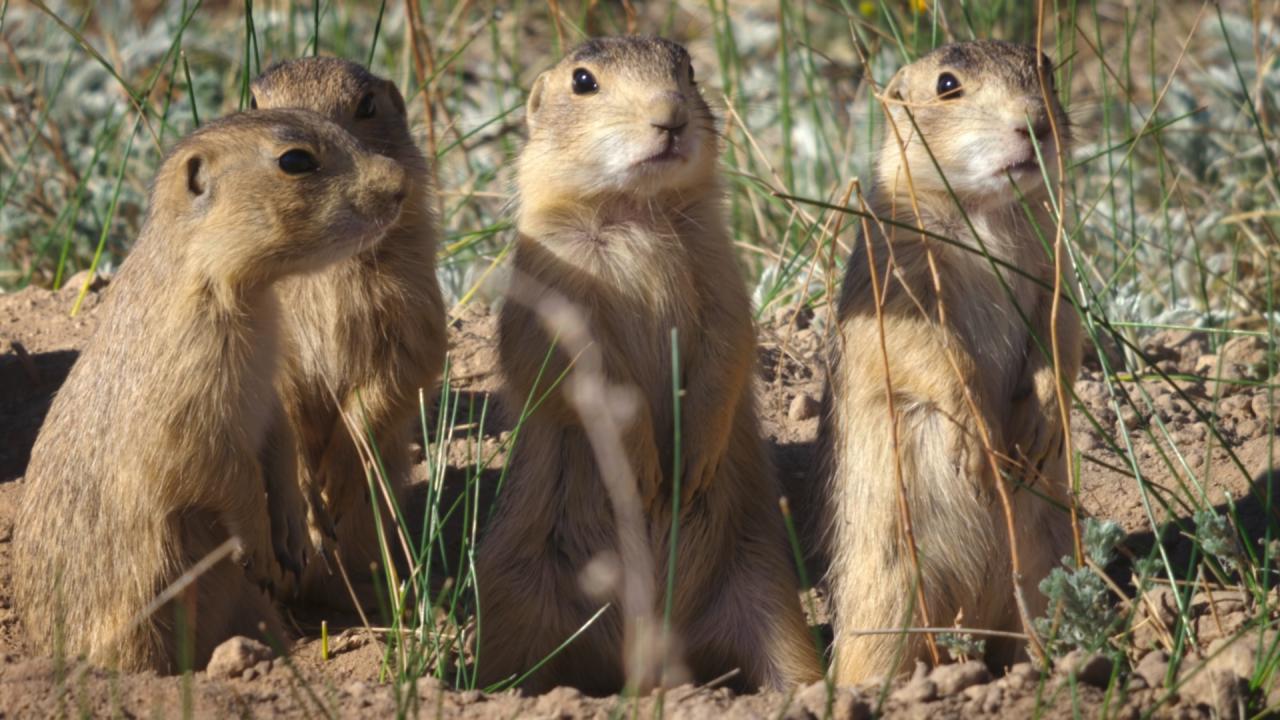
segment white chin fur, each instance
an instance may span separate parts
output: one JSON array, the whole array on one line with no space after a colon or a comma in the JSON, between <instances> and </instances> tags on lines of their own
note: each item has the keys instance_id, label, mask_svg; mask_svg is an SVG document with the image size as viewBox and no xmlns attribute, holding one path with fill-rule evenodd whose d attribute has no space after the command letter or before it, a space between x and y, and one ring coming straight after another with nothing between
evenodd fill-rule
<instances>
[{"instance_id":1,"label":"white chin fur","mask_svg":"<svg viewBox=\"0 0 1280 720\"><path fill-rule=\"evenodd\" d=\"M987 203L1016 202L1016 196L1010 186L1010 177L1026 195L1038 192L1043 186L1043 176L1038 159L1022 138L993 138L972 141L959 153L939 160L947 172L946 180L958 195ZM1056 176L1057 154L1050 143L1040 147L1044 167L1051 178ZM925 159L931 178L937 182L940 190L945 190L946 185L937 177L937 171L926 155ZM1028 166L1012 167L1029 160L1034 164Z\"/></svg>"},{"instance_id":2,"label":"white chin fur","mask_svg":"<svg viewBox=\"0 0 1280 720\"><path fill-rule=\"evenodd\" d=\"M601 189L619 192L655 193L668 188L679 187L687 184L688 176L697 165L699 149L683 146L685 155L680 159L645 164L645 160L662 151L661 147L628 148L627 152L616 152L604 157L598 178L608 178L608 186Z\"/></svg>"},{"instance_id":3,"label":"white chin fur","mask_svg":"<svg viewBox=\"0 0 1280 720\"><path fill-rule=\"evenodd\" d=\"M600 177L610 178L612 187L607 189L618 191L632 191L659 190L666 184L679 185L683 175L696 165L700 155L702 138L698 128L690 127L677 141L683 160L649 163L645 161L663 152L666 142L646 126L614 128L593 138L591 146L599 164Z\"/></svg>"}]
</instances>

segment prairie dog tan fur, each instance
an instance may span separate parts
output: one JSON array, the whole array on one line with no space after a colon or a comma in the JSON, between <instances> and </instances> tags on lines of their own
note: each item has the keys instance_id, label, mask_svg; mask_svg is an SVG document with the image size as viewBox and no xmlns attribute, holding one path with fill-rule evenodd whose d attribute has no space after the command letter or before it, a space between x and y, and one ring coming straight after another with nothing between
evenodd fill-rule
<instances>
[{"instance_id":1,"label":"prairie dog tan fur","mask_svg":"<svg viewBox=\"0 0 1280 720\"><path fill-rule=\"evenodd\" d=\"M656 38L613 37L588 40L535 80L527 104L529 139L518 160L517 274L583 308L610 381L638 389L639 411L622 439L638 480L659 587L664 587L672 505L673 419L670 329L677 328L683 385L682 504L672 625L694 678L702 682L739 668L736 685L777 687L818 677L817 659L801 610L778 503L779 490L768 452L759 435L751 386L755 349L750 303L724 224L714 119L696 84L689 55L676 43ZM483 684L529 670L586 622L602 603L585 595L578 578L590 561L617 546L614 514L581 420L559 388L528 419L518 439L496 513L481 544L477 566L481 624L479 672ZM624 682L623 623L615 607L527 681L526 690L570 684L592 693L618 692ZM566 367L567 357L559 351L535 382L552 342L526 302L509 298L501 311L499 349L509 397L515 407L543 394Z\"/></svg>"},{"instance_id":2,"label":"prairie dog tan fur","mask_svg":"<svg viewBox=\"0 0 1280 720\"><path fill-rule=\"evenodd\" d=\"M397 164L363 150L345 131L311 112L274 111L235 115L206 125L174 146L154 179L148 213L139 239L108 291L106 314L57 395L32 452L14 543L14 598L32 645L43 652L63 651L124 670L180 671L180 632L173 603L145 617L144 608L181 575L229 537L240 537L239 565L223 560L198 579L185 607L195 613L184 630L195 667L203 667L216 644L234 634L263 635L282 643L288 639L268 597L256 585L280 581L277 554L292 551L274 542L260 457L274 410L272 380L277 358L276 304L270 285L285 275L314 271L376 242L398 215L408 182Z\"/></svg>"},{"instance_id":3,"label":"prairie dog tan fur","mask_svg":"<svg viewBox=\"0 0 1280 720\"><path fill-rule=\"evenodd\" d=\"M403 99L393 83L373 75L355 63L333 58L307 58L274 64L252 83L255 108L293 107L312 110L337 123L372 150L397 162L409 176L409 193L399 219L380 243L319 273L287 279L276 286L282 307L282 330L287 340L279 391L299 454L295 465L300 486L335 522L338 550L349 573L366 577L370 562L380 559L365 471L342 412L354 419L361 433L367 425L391 490L400 500L410 467L409 448L411 421L417 412L419 388L431 393L442 369L447 345L444 304L436 275L437 234L428 164L410 136ZM349 596L335 569L310 561L303 574L302 593L312 601L342 604ZM376 498L375 507L386 509L382 498Z\"/></svg>"},{"instance_id":4,"label":"prairie dog tan fur","mask_svg":"<svg viewBox=\"0 0 1280 720\"><path fill-rule=\"evenodd\" d=\"M922 589L930 625L949 626L958 619L966 627L1021 631L1011 577L1010 545L1001 501L982 440L984 428L997 455L1018 461L1001 463L1020 483L1009 483L1022 573L1022 591L1033 618L1046 609L1037 584L1071 548L1062 424L1056 396L1058 384L1074 382L1082 353L1076 310L1062 302L1056 323L1062 361L1055 374L1051 351L1054 222L1032 136L1038 144L1048 176L1056 184L1059 158L1069 137L1067 118L1054 95L1051 64L1031 47L990 41L943 46L900 70L883 90L890 123L880 156L868 210L902 225L864 223L874 261L869 262L865 236L853 248L841 293L826 404L819 441L822 539L834 612L836 677L843 685L897 673L928 657L923 635L855 635L856 631L918 626L925 615L915 610L915 576L900 509L893 431L896 426L901 471L919 557ZM924 237L903 226L946 236L1024 271L1044 285L1004 267L999 270L1013 297L1004 290L983 254ZM987 639L989 663L1007 662L1018 648ZM872 279L873 268L883 298L884 362ZM939 293L929 265L929 252L937 266ZM955 194L954 199L930 157L930 151ZM1073 276L1064 256L1063 283ZM1025 211L1009 179L1026 197ZM885 379L892 385L892 412Z\"/></svg>"}]
</instances>

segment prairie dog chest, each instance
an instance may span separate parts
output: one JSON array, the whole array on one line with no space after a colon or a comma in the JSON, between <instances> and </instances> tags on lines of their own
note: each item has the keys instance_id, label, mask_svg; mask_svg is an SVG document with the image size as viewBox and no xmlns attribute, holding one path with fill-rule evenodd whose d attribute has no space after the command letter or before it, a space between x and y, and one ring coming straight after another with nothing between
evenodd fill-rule
<instances>
[{"instance_id":1,"label":"prairie dog chest","mask_svg":"<svg viewBox=\"0 0 1280 720\"><path fill-rule=\"evenodd\" d=\"M574 304L584 314L592 340L601 345L606 362L640 385L646 396L659 397L670 394L671 328L677 329L681 349L696 341L702 325L695 257L690 253L677 226L663 218L621 218L608 223L560 228L556 233L521 242L515 269Z\"/></svg>"},{"instance_id":2,"label":"prairie dog chest","mask_svg":"<svg viewBox=\"0 0 1280 720\"><path fill-rule=\"evenodd\" d=\"M531 273L536 281L556 291L588 312L598 340L626 345L641 342L649 348L656 330L668 335L670 328L692 329L699 314L697 276L692 257L682 239L679 228L664 218L622 219L596 226L566 228L536 242L536 248L523 247L516 264L518 271Z\"/></svg>"},{"instance_id":3,"label":"prairie dog chest","mask_svg":"<svg viewBox=\"0 0 1280 720\"><path fill-rule=\"evenodd\" d=\"M947 267L943 274L948 324L959 337L980 368L988 369L983 375L996 386L986 389L999 397L1010 397L1031 341L1030 324L1047 309L1041 306L1050 301L1050 293L1033 280L1052 282L1052 265L1033 230L1022 223L991 223L980 217L975 224L986 250L995 261L994 265L982 254L957 248L949 249ZM967 231L959 237L973 237Z\"/></svg>"}]
</instances>

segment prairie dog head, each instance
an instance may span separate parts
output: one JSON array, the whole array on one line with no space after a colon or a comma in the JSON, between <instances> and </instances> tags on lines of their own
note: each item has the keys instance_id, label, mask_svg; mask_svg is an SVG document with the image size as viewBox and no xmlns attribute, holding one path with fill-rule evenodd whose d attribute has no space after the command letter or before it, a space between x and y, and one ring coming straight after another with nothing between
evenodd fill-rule
<instances>
[{"instance_id":1,"label":"prairie dog head","mask_svg":"<svg viewBox=\"0 0 1280 720\"><path fill-rule=\"evenodd\" d=\"M147 228L207 275L236 283L266 283L285 275L314 270L359 252L381 238L398 217L407 191L407 174L397 163L368 151L337 125L311 112L300 110L270 110L236 114L207 124L180 141L168 154L153 184Z\"/></svg>"},{"instance_id":2,"label":"prairie dog head","mask_svg":"<svg viewBox=\"0 0 1280 720\"><path fill-rule=\"evenodd\" d=\"M252 109L298 108L316 112L337 124L374 151L405 164L414 174L425 173L426 164L410 133L404 99L394 83L373 74L357 63L332 57L308 57L273 64L251 83Z\"/></svg>"},{"instance_id":3,"label":"prairie dog head","mask_svg":"<svg viewBox=\"0 0 1280 720\"><path fill-rule=\"evenodd\" d=\"M698 87L689 54L678 44L658 37L600 37L584 42L534 81L527 103L528 141L519 159L518 174L522 206L584 201L621 194L644 198L706 186L713 180L718 145L713 116Z\"/></svg>"},{"instance_id":4,"label":"prairie dog head","mask_svg":"<svg viewBox=\"0 0 1280 720\"><path fill-rule=\"evenodd\" d=\"M945 45L899 70L883 90L891 127L887 128L877 173L880 184L898 194L909 193L906 174L901 170L905 158L916 192L947 193L939 168L961 202L980 207L1017 202L1009 178L1029 197L1044 193L1040 157L1051 180L1056 180L1058 156L1069 140L1068 118L1056 98L1052 63L1030 46L999 41L981 41Z\"/></svg>"}]
</instances>

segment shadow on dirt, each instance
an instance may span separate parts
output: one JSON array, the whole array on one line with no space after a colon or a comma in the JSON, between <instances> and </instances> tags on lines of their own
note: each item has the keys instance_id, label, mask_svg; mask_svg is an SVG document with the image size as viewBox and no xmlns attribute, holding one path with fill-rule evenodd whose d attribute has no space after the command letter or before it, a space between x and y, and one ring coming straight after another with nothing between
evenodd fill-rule
<instances>
[{"instance_id":1,"label":"shadow on dirt","mask_svg":"<svg viewBox=\"0 0 1280 720\"><path fill-rule=\"evenodd\" d=\"M69 350L30 354L18 343L12 343L5 353L0 356L0 436L6 440L0 446L0 482L8 482L23 475L27 466L33 444L51 404L53 396L65 380L79 353Z\"/></svg>"},{"instance_id":2,"label":"shadow on dirt","mask_svg":"<svg viewBox=\"0 0 1280 720\"><path fill-rule=\"evenodd\" d=\"M1146 557L1163 566L1165 556L1177 577L1184 580L1195 580L1196 569L1203 560L1205 539L1218 550L1220 560L1235 555L1254 558L1248 564L1260 564L1267 539L1280 539L1280 474L1280 466L1261 472L1253 479L1249 494L1230 504L1224 502L1213 506L1213 519L1182 502L1171 507L1175 519L1164 526L1159 534L1159 542L1164 554L1157 552L1156 534L1148 531L1129 534L1121 544L1121 557L1107 567L1107 574L1128 593L1133 591L1134 563ZM1280 459L1280 437L1276 442L1277 459ZM1196 516L1207 523L1209 527L1201 527ZM1239 578L1228 576L1229 581L1236 582Z\"/></svg>"}]
</instances>

